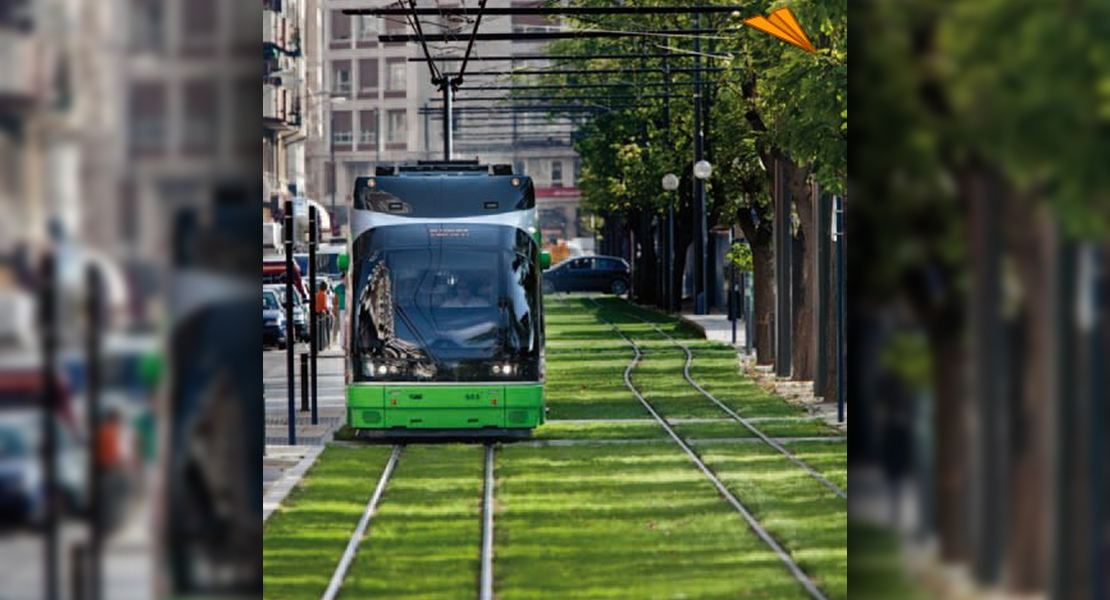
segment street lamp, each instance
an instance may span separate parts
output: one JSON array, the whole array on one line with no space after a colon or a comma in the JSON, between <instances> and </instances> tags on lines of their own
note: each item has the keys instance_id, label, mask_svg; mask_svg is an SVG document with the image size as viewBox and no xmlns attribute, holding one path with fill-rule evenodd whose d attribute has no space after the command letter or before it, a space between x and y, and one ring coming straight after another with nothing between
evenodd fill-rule
<instances>
[{"instance_id":1,"label":"street lamp","mask_svg":"<svg viewBox=\"0 0 1110 600\"><path fill-rule=\"evenodd\" d=\"M667 173L662 179L662 187L668 193L667 240L664 274L666 278L665 287L665 296L668 311L672 310L674 305L673 295L674 237L674 193L678 188L680 183L678 177L672 173Z\"/></svg>"},{"instance_id":2,"label":"street lamp","mask_svg":"<svg viewBox=\"0 0 1110 600\"><path fill-rule=\"evenodd\" d=\"M697 234L696 240L701 251L697 253L697 266L701 287L699 291L695 286L695 313L699 314L705 314L709 298L708 292L707 247L707 230L705 204L705 182L712 174L713 169L711 163L701 158L693 165L693 174L697 184L695 188L697 195L695 202L701 208L698 212L698 221L695 225Z\"/></svg>"}]
</instances>

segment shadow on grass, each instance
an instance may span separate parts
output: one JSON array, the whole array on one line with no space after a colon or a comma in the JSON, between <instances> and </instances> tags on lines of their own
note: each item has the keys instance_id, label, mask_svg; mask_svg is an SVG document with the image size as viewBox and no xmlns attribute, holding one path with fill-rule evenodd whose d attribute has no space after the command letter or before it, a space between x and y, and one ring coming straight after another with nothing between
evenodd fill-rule
<instances>
[{"instance_id":1,"label":"shadow on grass","mask_svg":"<svg viewBox=\"0 0 1110 600\"><path fill-rule=\"evenodd\" d=\"M302 485L290 493L283 505L265 524L263 532L263 565L264 595L267 600L315 600L322 594L372 493L390 452L389 448L346 448L328 447L302 481Z\"/></svg>"},{"instance_id":2,"label":"shadow on grass","mask_svg":"<svg viewBox=\"0 0 1110 600\"><path fill-rule=\"evenodd\" d=\"M377 598L414 598L471 599L477 594L481 532L480 510L483 481L484 448L477 445L435 445L406 447L374 521L351 568L340 597L348 599Z\"/></svg>"},{"instance_id":3,"label":"shadow on grass","mask_svg":"<svg viewBox=\"0 0 1110 600\"><path fill-rule=\"evenodd\" d=\"M508 448L498 454L498 529L495 566L497 596L504 599L589 598L801 598L807 596L786 569L676 448L622 447L618 452L607 446L564 448Z\"/></svg>"}]
</instances>

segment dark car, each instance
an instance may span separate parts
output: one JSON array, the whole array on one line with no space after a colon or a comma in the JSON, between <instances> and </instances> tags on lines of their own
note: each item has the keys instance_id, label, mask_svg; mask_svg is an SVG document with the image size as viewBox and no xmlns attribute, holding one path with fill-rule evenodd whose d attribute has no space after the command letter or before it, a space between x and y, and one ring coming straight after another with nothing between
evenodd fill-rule
<instances>
[{"instance_id":1,"label":"dark car","mask_svg":"<svg viewBox=\"0 0 1110 600\"><path fill-rule=\"evenodd\" d=\"M277 293L271 290L263 290L263 347L272 343L277 345L280 349L285 349L287 342L285 317Z\"/></svg>"},{"instance_id":2,"label":"dark car","mask_svg":"<svg viewBox=\"0 0 1110 600\"><path fill-rule=\"evenodd\" d=\"M605 292L620 295L628 292L630 281L630 267L624 259L618 257L598 256L590 256L568 259L546 271L543 276L545 293L583 291Z\"/></svg>"}]
</instances>

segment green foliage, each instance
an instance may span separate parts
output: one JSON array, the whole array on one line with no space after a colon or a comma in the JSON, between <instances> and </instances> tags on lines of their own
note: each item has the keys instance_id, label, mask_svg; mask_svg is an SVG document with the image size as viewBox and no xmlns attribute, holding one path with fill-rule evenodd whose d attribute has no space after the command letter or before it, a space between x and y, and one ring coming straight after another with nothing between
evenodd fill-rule
<instances>
[{"instance_id":1,"label":"green foliage","mask_svg":"<svg viewBox=\"0 0 1110 600\"><path fill-rule=\"evenodd\" d=\"M729 251L726 255L726 260L741 272L748 273L753 272L753 259L750 247L746 242L735 242Z\"/></svg>"}]
</instances>

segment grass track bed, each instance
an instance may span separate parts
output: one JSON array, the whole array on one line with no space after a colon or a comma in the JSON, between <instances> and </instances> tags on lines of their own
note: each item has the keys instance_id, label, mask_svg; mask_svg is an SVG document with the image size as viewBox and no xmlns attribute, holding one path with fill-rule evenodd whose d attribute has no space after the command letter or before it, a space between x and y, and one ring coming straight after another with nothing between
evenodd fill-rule
<instances>
[{"instance_id":1,"label":"grass track bed","mask_svg":"<svg viewBox=\"0 0 1110 600\"><path fill-rule=\"evenodd\" d=\"M780 438L833 436L836 432L825 425L821 419L814 420L770 420L751 423L757 429L769 437ZM757 437L741 424L734 421L714 423L679 423L672 425L680 435L686 438L724 438Z\"/></svg>"},{"instance_id":2,"label":"grass track bed","mask_svg":"<svg viewBox=\"0 0 1110 600\"><path fill-rule=\"evenodd\" d=\"M838 497L800 468L795 467L772 448L762 445L717 445L706 444L694 446L699 454L763 525L772 534L830 598L847 598L847 501ZM838 467L832 467L832 458L825 465L826 473L837 468L846 468L846 457L841 446Z\"/></svg>"},{"instance_id":3,"label":"grass track bed","mask_svg":"<svg viewBox=\"0 0 1110 600\"><path fill-rule=\"evenodd\" d=\"M533 434L532 439L539 440L554 440L565 439L586 440L609 439L668 439L667 433L658 423L613 423L599 422L597 423L548 423L536 429Z\"/></svg>"},{"instance_id":4,"label":"grass track bed","mask_svg":"<svg viewBox=\"0 0 1110 600\"><path fill-rule=\"evenodd\" d=\"M390 447L346 448L328 447L310 471L299 488L295 489L264 526L263 570L264 596L267 600L316 600L323 593L375 487L391 452Z\"/></svg>"},{"instance_id":5,"label":"grass track bed","mask_svg":"<svg viewBox=\"0 0 1110 600\"><path fill-rule=\"evenodd\" d=\"M503 600L526 599L610 598L633 599L664 598L802 598L806 595L787 570L676 447L675 446L622 446L618 452L606 446L532 448L511 446L498 452L497 525L494 574L497 596Z\"/></svg>"},{"instance_id":6,"label":"grass track bed","mask_svg":"<svg viewBox=\"0 0 1110 600\"><path fill-rule=\"evenodd\" d=\"M401 457L375 518L346 579L340 598L358 600L367 598L412 599L472 599L477 595L481 538L480 516L484 470L484 448L479 445L452 445L407 446Z\"/></svg>"}]
</instances>

